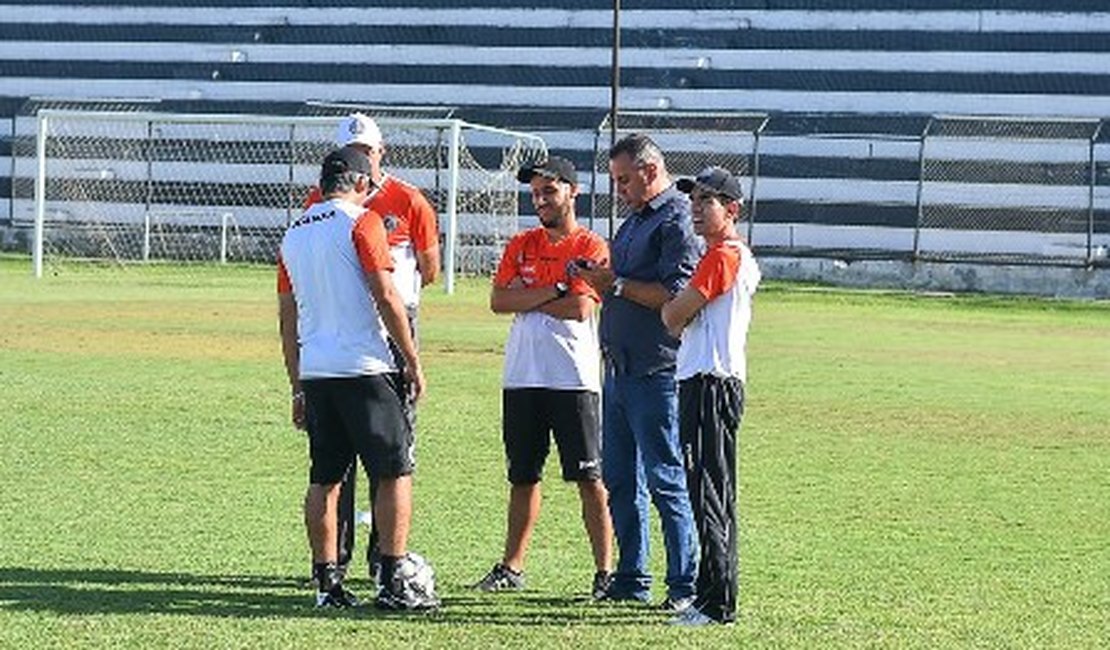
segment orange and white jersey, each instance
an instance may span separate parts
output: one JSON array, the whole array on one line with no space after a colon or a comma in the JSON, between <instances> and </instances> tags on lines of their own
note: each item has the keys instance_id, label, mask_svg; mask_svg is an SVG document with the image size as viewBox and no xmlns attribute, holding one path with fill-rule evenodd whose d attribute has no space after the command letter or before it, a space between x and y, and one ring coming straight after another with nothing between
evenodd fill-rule
<instances>
[{"instance_id":1,"label":"orange and white jersey","mask_svg":"<svg viewBox=\"0 0 1110 650\"><path fill-rule=\"evenodd\" d=\"M698 374L713 375L724 378L733 377L746 382L746 340L751 318L752 298L761 279L761 272L749 248L738 240L729 240L710 248L699 262L689 286L699 292L708 301L683 331L677 355L677 380L683 380Z\"/></svg>"},{"instance_id":2,"label":"orange and white jersey","mask_svg":"<svg viewBox=\"0 0 1110 650\"><path fill-rule=\"evenodd\" d=\"M283 237L278 264L278 293L293 293L297 308L301 379L371 375L394 371L395 365L387 341L387 334L371 295L366 277L367 272L392 270L392 265L381 217L373 212L349 202L335 199L313 204L299 219L292 223Z\"/></svg>"},{"instance_id":3,"label":"orange and white jersey","mask_svg":"<svg viewBox=\"0 0 1110 650\"><path fill-rule=\"evenodd\" d=\"M419 302L422 280L419 272L416 254L438 246L439 241L437 216L433 208L418 188L393 176L387 175L368 197L363 205L381 216L394 262L394 282L406 306L415 307ZM313 187L305 203L306 208L322 199L319 187Z\"/></svg>"},{"instance_id":4,"label":"orange and white jersey","mask_svg":"<svg viewBox=\"0 0 1110 650\"><path fill-rule=\"evenodd\" d=\"M503 388L543 388L600 392L600 354L596 317L592 315L584 321L556 318L536 310L515 314L506 343ZM560 281L568 281L570 293L584 295L599 303L601 298L592 287L579 277L568 278L567 267L578 259L588 259L597 264L606 264L609 256L607 244L600 236L584 227L578 227L560 241L551 243L544 228L539 227L517 233L506 247L493 282L496 287L507 287L516 279L526 287L552 286Z\"/></svg>"}]
</instances>

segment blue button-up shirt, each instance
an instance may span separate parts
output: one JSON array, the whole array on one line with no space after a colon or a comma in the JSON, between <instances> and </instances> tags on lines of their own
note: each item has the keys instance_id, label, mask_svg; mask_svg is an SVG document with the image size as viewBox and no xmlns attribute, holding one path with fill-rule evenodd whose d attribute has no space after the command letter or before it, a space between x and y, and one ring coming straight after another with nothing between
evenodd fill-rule
<instances>
[{"instance_id":1,"label":"blue button-up shirt","mask_svg":"<svg viewBox=\"0 0 1110 650\"><path fill-rule=\"evenodd\" d=\"M641 282L659 282L675 295L685 287L693 273L701 253L701 243L693 231L689 198L672 186L652 199L641 211L628 215L612 240L610 255L612 269L618 277ZM602 306L600 332L602 350L610 370L618 374L642 376L662 371L674 372L679 341L668 334L658 311L610 293L606 296Z\"/></svg>"}]
</instances>

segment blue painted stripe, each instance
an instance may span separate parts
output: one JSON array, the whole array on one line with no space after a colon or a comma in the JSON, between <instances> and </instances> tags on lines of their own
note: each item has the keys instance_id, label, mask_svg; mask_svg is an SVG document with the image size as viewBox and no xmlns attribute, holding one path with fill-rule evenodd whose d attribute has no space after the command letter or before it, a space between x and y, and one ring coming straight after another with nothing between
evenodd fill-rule
<instances>
[{"instance_id":1,"label":"blue painted stripe","mask_svg":"<svg viewBox=\"0 0 1110 650\"><path fill-rule=\"evenodd\" d=\"M0 23L0 40L66 42L148 42L306 44L358 44L459 45L555 47L597 47L609 44L611 30L591 28L487 27L345 25L325 26L246 25L187 25L121 24L99 25L55 23ZM1110 40L1105 33L1031 32L947 32L812 30L691 30L679 27L662 29L622 29L622 46L626 48L693 49L759 49L893 51L1110 52Z\"/></svg>"},{"instance_id":2,"label":"blue painted stripe","mask_svg":"<svg viewBox=\"0 0 1110 650\"><path fill-rule=\"evenodd\" d=\"M18 78L23 77L89 79L166 79L253 82L295 82L423 85L428 84L533 87L608 87L610 70L603 68L508 66L397 65L381 67L359 64L228 63L224 64L78 61L0 61L0 77ZM1110 95L1110 74L983 73L927 73L801 70L710 70L630 68L622 71L622 85L626 88L669 89L787 90L817 92L917 92L921 93Z\"/></svg>"}]
</instances>

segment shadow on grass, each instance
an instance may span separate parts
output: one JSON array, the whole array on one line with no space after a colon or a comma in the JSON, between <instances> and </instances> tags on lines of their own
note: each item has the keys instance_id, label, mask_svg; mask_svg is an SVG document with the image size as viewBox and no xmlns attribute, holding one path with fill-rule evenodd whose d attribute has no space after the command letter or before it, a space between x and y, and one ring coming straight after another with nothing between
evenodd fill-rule
<instances>
[{"instance_id":1,"label":"shadow on grass","mask_svg":"<svg viewBox=\"0 0 1110 650\"><path fill-rule=\"evenodd\" d=\"M108 614L166 614L242 618L331 618L379 620L410 620L414 622L454 625L479 624L489 625L536 626L597 625L659 623L658 613L642 606L595 603L587 597L565 597L536 593L499 594L445 593L441 610L429 613L385 613L368 606L346 611L313 609L311 592L303 578L241 575L210 575L114 569L45 569L18 567L0 567L0 610L73 615ZM352 587L359 594L369 596L369 585L355 581Z\"/></svg>"}]
</instances>

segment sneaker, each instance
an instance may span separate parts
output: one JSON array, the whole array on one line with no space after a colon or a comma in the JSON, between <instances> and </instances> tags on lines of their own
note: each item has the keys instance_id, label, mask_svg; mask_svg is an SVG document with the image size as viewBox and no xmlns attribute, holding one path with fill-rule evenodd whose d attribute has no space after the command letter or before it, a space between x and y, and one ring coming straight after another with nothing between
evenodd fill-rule
<instances>
[{"instance_id":1,"label":"sneaker","mask_svg":"<svg viewBox=\"0 0 1110 650\"><path fill-rule=\"evenodd\" d=\"M497 563L484 577L472 586L471 588L486 592L517 591L522 590L525 585L524 572L517 572L501 563Z\"/></svg>"},{"instance_id":2,"label":"sneaker","mask_svg":"<svg viewBox=\"0 0 1110 650\"><path fill-rule=\"evenodd\" d=\"M382 586L374 602L375 608L386 611L429 611L438 609L441 603L440 599L433 595L415 594L405 590L396 591Z\"/></svg>"},{"instance_id":3,"label":"sneaker","mask_svg":"<svg viewBox=\"0 0 1110 650\"><path fill-rule=\"evenodd\" d=\"M650 595L646 592L630 592L614 588L612 582L600 598L595 599L600 602L623 602L645 604L650 602Z\"/></svg>"},{"instance_id":4,"label":"sneaker","mask_svg":"<svg viewBox=\"0 0 1110 650\"><path fill-rule=\"evenodd\" d=\"M442 604L435 592L434 572L430 564L415 553L410 553L397 564L391 579L380 587L374 604L378 609L394 611L423 611L436 609Z\"/></svg>"},{"instance_id":5,"label":"sneaker","mask_svg":"<svg viewBox=\"0 0 1110 650\"><path fill-rule=\"evenodd\" d=\"M676 598L669 596L657 607L661 610L677 613L683 613L690 610L695 600L695 596Z\"/></svg>"},{"instance_id":6,"label":"sneaker","mask_svg":"<svg viewBox=\"0 0 1110 650\"><path fill-rule=\"evenodd\" d=\"M676 617L669 621L670 625L690 627L696 627L719 624L719 622L700 611L697 607L689 606Z\"/></svg>"},{"instance_id":7,"label":"sneaker","mask_svg":"<svg viewBox=\"0 0 1110 650\"><path fill-rule=\"evenodd\" d=\"M316 608L332 608L341 609L359 607L361 603L354 594L340 584L337 584L327 591L317 591L316 596Z\"/></svg>"},{"instance_id":8,"label":"sneaker","mask_svg":"<svg viewBox=\"0 0 1110 650\"><path fill-rule=\"evenodd\" d=\"M593 579L591 594L592 598L599 601L606 599L613 580L613 576L611 572L607 571L597 571Z\"/></svg>"}]
</instances>

